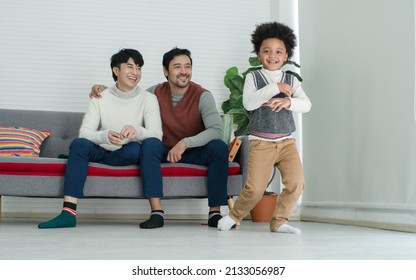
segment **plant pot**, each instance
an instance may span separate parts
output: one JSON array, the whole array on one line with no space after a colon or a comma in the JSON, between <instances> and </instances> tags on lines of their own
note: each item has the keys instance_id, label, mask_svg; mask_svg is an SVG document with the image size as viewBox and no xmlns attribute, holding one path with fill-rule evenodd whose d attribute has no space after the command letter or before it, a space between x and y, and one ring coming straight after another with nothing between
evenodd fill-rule
<instances>
[{"instance_id":1,"label":"plant pot","mask_svg":"<svg viewBox=\"0 0 416 280\"><path fill-rule=\"evenodd\" d=\"M277 200L277 194L273 193L269 194L264 194L262 198L252 210L250 211L252 222L270 222L271 219L275 209Z\"/></svg>"}]
</instances>

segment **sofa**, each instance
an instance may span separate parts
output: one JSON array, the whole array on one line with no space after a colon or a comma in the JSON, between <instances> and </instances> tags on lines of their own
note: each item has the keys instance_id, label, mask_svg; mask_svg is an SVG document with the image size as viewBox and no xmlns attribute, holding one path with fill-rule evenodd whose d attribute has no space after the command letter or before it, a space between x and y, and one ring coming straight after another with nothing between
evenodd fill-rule
<instances>
[{"instance_id":1,"label":"sofa","mask_svg":"<svg viewBox=\"0 0 416 280\"><path fill-rule=\"evenodd\" d=\"M0 109L0 127L6 129L22 128L37 132L43 131L45 139L37 139L39 152L31 155L24 154L20 156L12 155L1 155L1 150L5 151L9 142L0 140L0 196L6 196L29 197L63 197L64 175L70 141L77 137L84 113L78 112L66 112L8 109ZM142 182L138 165L118 167L97 163L89 163L88 176L84 188L84 197L89 198L143 198ZM164 163L162 167L164 198L207 198L207 167L198 165L177 163ZM241 146L233 162L229 162L228 183L228 196L235 196L239 194L245 182L247 172L248 140L244 136Z\"/></svg>"}]
</instances>

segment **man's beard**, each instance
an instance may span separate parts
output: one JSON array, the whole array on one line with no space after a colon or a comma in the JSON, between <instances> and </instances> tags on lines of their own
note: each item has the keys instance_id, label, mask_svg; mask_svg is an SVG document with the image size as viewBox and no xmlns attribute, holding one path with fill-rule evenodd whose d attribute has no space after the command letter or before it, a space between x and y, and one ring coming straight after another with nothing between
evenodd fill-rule
<instances>
[{"instance_id":1,"label":"man's beard","mask_svg":"<svg viewBox=\"0 0 416 280\"><path fill-rule=\"evenodd\" d=\"M189 85L190 81L189 79L189 75L179 75L181 76L177 76L177 81L173 84L176 84L174 85L180 88L185 88ZM181 77L185 77L187 80L185 82L181 82Z\"/></svg>"}]
</instances>

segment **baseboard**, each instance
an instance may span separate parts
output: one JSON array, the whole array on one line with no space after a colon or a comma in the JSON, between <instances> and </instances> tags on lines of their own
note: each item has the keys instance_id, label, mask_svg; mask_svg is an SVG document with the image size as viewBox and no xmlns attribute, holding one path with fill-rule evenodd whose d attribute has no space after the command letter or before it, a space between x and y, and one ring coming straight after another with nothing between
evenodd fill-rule
<instances>
[{"instance_id":1,"label":"baseboard","mask_svg":"<svg viewBox=\"0 0 416 280\"><path fill-rule=\"evenodd\" d=\"M77 210L78 217L97 218L117 218L126 219L147 218L150 212L149 203L144 199L125 199L88 198L80 200ZM62 207L62 198L48 198L26 197L12 197L2 196L2 217L38 217L42 218L54 216ZM165 210L166 216L172 215L175 217L183 217L192 219L201 217L206 218L208 214L208 207L207 199L168 199L163 201L163 205ZM223 213L228 213L226 205L222 209Z\"/></svg>"},{"instance_id":2,"label":"baseboard","mask_svg":"<svg viewBox=\"0 0 416 280\"><path fill-rule=\"evenodd\" d=\"M339 224L365 227L407 232L416 232L416 210L412 208L407 209L399 206L395 207L384 208L380 205L333 204L331 205L310 205L302 205L300 220L303 221L317 222Z\"/></svg>"},{"instance_id":3,"label":"baseboard","mask_svg":"<svg viewBox=\"0 0 416 280\"><path fill-rule=\"evenodd\" d=\"M150 214L122 214L100 213L79 213L76 218L83 219L95 219L118 220L144 220L148 218ZM45 213L23 212L3 212L1 218L11 218L48 219L52 218L58 214L56 213ZM206 220L208 215L192 214L185 214L187 215L179 214L173 214L169 215L165 215L165 220Z\"/></svg>"},{"instance_id":4,"label":"baseboard","mask_svg":"<svg viewBox=\"0 0 416 280\"><path fill-rule=\"evenodd\" d=\"M142 220L147 219L149 214L124 214L98 213L80 213L76 216L81 219L89 219L128 220ZM3 212L0 218L24 218L47 219L51 218L58 213L45 213L23 212ZM166 220L206 220L208 215L204 214L166 214L165 217ZM292 221L299 221L301 216L292 215L290 219ZM251 220L250 214L243 220Z\"/></svg>"},{"instance_id":5,"label":"baseboard","mask_svg":"<svg viewBox=\"0 0 416 280\"><path fill-rule=\"evenodd\" d=\"M135 199L83 199L77 209L77 215L79 218L94 219L127 219L140 220L147 219L149 215L149 206L147 201L143 199L139 200ZM62 198L15 197L0 196L0 207L2 206L0 213L0 217L7 218L26 218L47 219L53 217L62 207ZM206 220L208 213L207 199L169 199L163 201L166 220ZM300 208L296 207L289 220L300 220ZM229 210L226 205L220 208L223 215L227 215ZM244 220L251 220L250 214Z\"/></svg>"}]
</instances>

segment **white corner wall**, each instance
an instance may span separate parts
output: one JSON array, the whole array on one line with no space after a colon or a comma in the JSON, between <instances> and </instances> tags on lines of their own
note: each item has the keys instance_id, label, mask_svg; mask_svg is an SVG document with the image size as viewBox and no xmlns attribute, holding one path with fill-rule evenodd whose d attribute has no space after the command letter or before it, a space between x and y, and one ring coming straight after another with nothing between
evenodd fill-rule
<instances>
[{"instance_id":1,"label":"white corner wall","mask_svg":"<svg viewBox=\"0 0 416 280\"><path fill-rule=\"evenodd\" d=\"M416 126L414 113L415 83L415 10L413 0L370 0L366 1L356 0L299 0L300 39L303 85L312 102L312 111L303 115L303 127L304 163L307 185L303 196L301 216L302 220L335 222L378 227L390 229L416 231Z\"/></svg>"},{"instance_id":2,"label":"white corner wall","mask_svg":"<svg viewBox=\"0 0 416 280\"><path fill-rule=\"evenodd\" d=\"M82 112L86 110L88 102L88 94L92 85L96 83L112 84L109 62L110 56L121 48L136 48L143 54L145 62L141 86L145 88L164 80L161 62L163 53L176 46L190 49L194 60L193 80L203 85L214 94L219 109L222 102L228 98L228 91L223 84L223 77L228 67L235 66L244 71L249 65L247 60L252 54L250 35L257 24L271 19L272 0L232 0L228 1L216 0L205 1L183 0L170 1L166 0L154 0L150 1L138 0L94 0L84 1L80 0L64 1L43 0L33 1L29 0L9 1L0 0L0 108L45 110ZM79 213L95 215L104 213L122 214L147 214L149 210L147 200L102 200L98 199L80 202ZM61 199L43 199L2 197L3 214L24 212L41 213L49 212L54 214L61 206ZM164 204L168 215L207 215L207 200L197 200L167 200Z\"/></svg>"}]
</instances>

